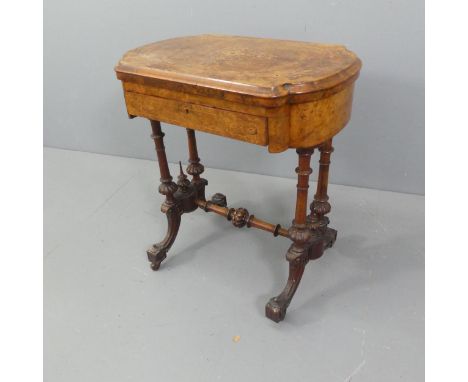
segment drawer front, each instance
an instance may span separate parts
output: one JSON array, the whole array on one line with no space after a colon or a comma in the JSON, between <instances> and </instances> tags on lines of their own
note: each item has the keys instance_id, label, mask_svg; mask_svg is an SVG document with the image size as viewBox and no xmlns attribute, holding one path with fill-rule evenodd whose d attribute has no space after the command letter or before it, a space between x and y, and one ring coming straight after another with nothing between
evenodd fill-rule
<instances>
[{"instance_id":1,"label":"drawer front","mask_svg":"<svg viewBox=\"0 0 468 382\"><path fill-rule=\"evenodd\" d=\"M126 91L125 96L128 114L177 125L189 128L264 146L268 144L267 131L267 119L264 117L231 111L180 101L173 100L137 93Z\"/></svg>"}]
</instances>

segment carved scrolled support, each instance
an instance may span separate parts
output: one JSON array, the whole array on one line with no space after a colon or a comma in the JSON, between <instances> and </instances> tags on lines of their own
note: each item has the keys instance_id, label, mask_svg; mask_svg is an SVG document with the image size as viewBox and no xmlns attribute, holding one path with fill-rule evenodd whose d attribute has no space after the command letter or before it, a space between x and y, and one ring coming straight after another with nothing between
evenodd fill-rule
<instances>
[{"instance_id":1,"label":"carved scrolled support","mask_svg":"<svg viewBox=\"0 0 468 382\"><path fill-rule=\"evenodd\" d=\"M292 225L289 229L289 237L293 241L286 255L286 259L289 264L289 275L286 285L281 293L277 296L270 299L265 308L265 313L267 317L276 322L282 321L285 317L287 309L298 287L306 265L310 259L309 254L309 249L314 241L317 237L316 233L306 224L307 204L307 194L309 178L312 171L310 167L310 160L313 149L302 149L297 151L299 158L299 165L295 172L298 174L297 195L295 217Z\"/></svg>"},{"instance_id":2,"label":"carved scrolled support","mask_svg":"<svg viewBox=\"0 0 468 382\"><path fill-rule=\"evenodd\" d=\"M307 227L301 227L294 224L289 230L289 238L293 241L286 254L286 259L289 264L289 273L286 285L281 293L277 296L270 299L265 308L265 312L266 316L275 322L279 322L284 320L289 305L299 285L306 266L310 258L308 250L311 245L314 238L314 234L312 230Z\"/></svg>"},{"instance_id":3,"label":"carved scrolled support","mask_svg":"<svg viewBox=\"0 0 468 382\"><path fill-rule=\"evenodd\" d=\"M159 166L161 178L161 183L158 189L161 194L165 195L166 198L161 207L161 211L166 214L168 227L165 238L160 242L151 246L147 251L148 258L151 263L152 270L158 270L162 261L166 258L168 251L172 245L177 235L179 229L182 211L179 204L174 196L178 190L178 185L173 182L168 165L163 139L165 134L162 132L160 122L151 120L152 134L152 139L154 140Z\"/></svg>"},{"instance_id":4,"label":"carved scrolled support","mask_svg":"<svg viewBox=\"0 0 468 382\"><path fill-rule=\"evenodd\" d=\"M265 308L265 313L267 317L277 323L284 320L289 305L298 287L308 261L308 256L304 254L301 250L297 251L292 245L288 251L287 256L289 263L289 273L286 285L280 295L269 300Z\"/></svg>"},{"instance_id":5,"label":"carved scrolled support","mask_svg":"<svg viewBox=\"0 0 468 382\"><path fill-rule=\"evenodd\" d=\"M180 226L182 212L177 204L167 207L163 203L162 212L166 213L167 223L167 232L163 240L160 242L152 245L147 251L148 260L150 261L152 270L157 271L160 267L161 262L167 257L167 252L169 251L175 240Z\"/></svg>"}]
</instances>

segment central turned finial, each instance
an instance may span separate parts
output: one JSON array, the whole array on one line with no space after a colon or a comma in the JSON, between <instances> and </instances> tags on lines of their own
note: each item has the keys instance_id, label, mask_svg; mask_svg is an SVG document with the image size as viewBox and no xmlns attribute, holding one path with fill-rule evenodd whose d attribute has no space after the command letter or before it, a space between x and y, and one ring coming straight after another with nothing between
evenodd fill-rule
<instances>
[{"instance_id":1,"label":"central turned finial","mask_svg":"<svg viewBox=\"0 0 468 382\"><path fill-rule=\"evenodd\" d=\"M179 161L180 172L178 178L177 184L182 191L184 191L188 189L190 185L190 182L184 172L182 166L181 161Z\"/></svg>"}]
</instances>

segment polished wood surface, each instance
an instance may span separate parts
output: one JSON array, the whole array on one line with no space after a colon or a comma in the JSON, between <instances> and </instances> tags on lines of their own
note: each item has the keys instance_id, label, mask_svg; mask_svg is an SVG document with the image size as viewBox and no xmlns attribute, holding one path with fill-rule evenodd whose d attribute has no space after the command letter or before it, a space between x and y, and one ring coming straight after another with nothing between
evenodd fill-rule
<instances>
[{"instance_id":1,"label":"polished wood surface","mask_svg":"<svg viewBox=\"0 0 468 382\"><path fill-rule=\"evenodd\" d=\"M223 216L237 228L254 228L269 232L274 236L285 237L292 242L285 256L289 266L288 279L281 293L267 302L265 309L266 316L276 322L282 321L301 280L307 263L320 257L336 241L337 231L328 227L331 207L328 195L329 170L333 138L350 120L354 88L361 66L360 60L344 46L232 36L204 35L172 39L151 44L126 53L115 69L118 78L122 81L128 116L150 119L161 176L159 192L165 196L161 209L167 218L167 232L165 238L148 249L147 254L153 270L158 270L175 240L179 231L182 215L200 209ZM289 229L260 219L242 207L228 207L226 195L217 192L208 201L204 195L208 181L200 176L205 170L199 157L195 134L197 130L267 147L273 154L294 147L298 156L295 216ZM185 127L187 132L189 181L181 163L176 184L173 180L168 167L160 121ZM316 148L320 153L317 189L307 215L311 156Z\"/></svg>"},{"instance_id":2,"label":"polished wood surface","mask_svg":"<svg viewBox=\"0 0 468 382\"><path fill-rule=\"evenodd\" d=\"M201 35L175 38L150 44L130 51L123 56L116 68L117 73L136 76L212 89L214 94L222 95L224 91L239 93L256 97L293 99L295 95L320 91L336 86L356 74L360 68L360 60L343 46L236 36L210 35Z\"/></svg>"},{"instance_id":3,"label":"polished wood surface","mask_svg":"<svg viewBox=\"0 0 468 382\"><path fill-rule=\"evenodd\" d=\"M129 113L151 119L168 122L181 126L231 138L260 145L266 145L268 142L267 131L267 119L264 117L236 112L168 99L156 97L149 97L145 95L126 91L125 96L126 102Z\"/></svg>"},{"instance_id":4,"label":"polished wood surface","mask_svg":"<svg viewBox=\"0 0 468 382\"><path fill-rule=\"evenodd\" d=\"M334 45L232 36L203 35L171 39L147 45L127 52L115 68L118 77L123 83L128 114L183 126L188 128L268 147L269 152L281 152L289 148L305 148L317 146L336 135L350 119L354 83L359 74L361 62L356 55L340 45Z\"/></svg>"}]
</instances>

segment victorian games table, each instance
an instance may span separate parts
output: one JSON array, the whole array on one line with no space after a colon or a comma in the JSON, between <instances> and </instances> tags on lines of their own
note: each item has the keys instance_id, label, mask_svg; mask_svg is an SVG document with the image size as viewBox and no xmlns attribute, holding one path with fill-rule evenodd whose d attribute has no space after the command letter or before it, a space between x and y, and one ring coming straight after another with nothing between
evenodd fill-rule
<instances>
[{"instance_id":1,"label":"victorian games table","mask_svg":"<svg viewBox=\"0 0 468 382\"><path fill-rule=\"evenodd\" d=\"M150 44L127 52L115 68L118 79L122 81L127 111L130 117L143 117L150 120L161 176L159 192L165 196L161 209L167 216L168 230L164 240L151 246L147 253L152 269L157 271L176 238L182 215L200 209L223 216L236 227L253 227L290 239L292 243L285 257L289 264L289 276L284 290L266 304L266 316L277 322L283 320L309 260L318 259L336 240L336 231L328 227L330 207L327 192L330 157L333 150L332 139L350 119L354 84L359 74L361 62L356 55L340 45L336 45L219 35L202 35L170 39ZM205 188L209 182L200 176L205 171L197 152L195 130L267 147L270 153L279 153L291 148L296 149L298 156L297 179L297 194L294 218L289 229L267 222L256 217L244 208L228 208L225 195L217 193L208 201L205 196ZM185 127L187 132L189 161L186 171L192 178L188 180L181 167L177 183L173 182L167 162L160 121ZM317 188L308 215L307 208L311 156L315 148L321 153Z\"/></svg>"}]
</instances>

